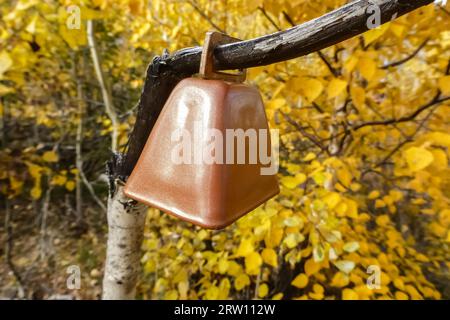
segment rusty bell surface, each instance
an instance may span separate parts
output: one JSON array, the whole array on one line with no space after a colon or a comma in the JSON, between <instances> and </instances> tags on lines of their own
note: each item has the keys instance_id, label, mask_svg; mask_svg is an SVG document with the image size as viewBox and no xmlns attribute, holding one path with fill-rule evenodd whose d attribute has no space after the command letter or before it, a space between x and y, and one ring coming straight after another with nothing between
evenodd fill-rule
<instances>
[{"instance_id":1,"label":"rusty bell surface","mask_svg":"<svg viewBox=\"0 0 450 320\"><path fill-rule=\"evenodd\" d=\"M245 79L245 72L234 75L214 72L212 65L212 53L215 45L221 42L233 40L219 33L208 33L203 51L200 73L201 78L188 78L183 80L175 87L167 101L148 139L141 155L125 186L124 192L130 198L162 210L172 215L206 228L213 229L224 228L280 192L275 172L268 175L263 173L268 164L267 155L272 161L270 133L262 100L259 92L255 87L240 83Z\"/></svg>"}]
</instances>

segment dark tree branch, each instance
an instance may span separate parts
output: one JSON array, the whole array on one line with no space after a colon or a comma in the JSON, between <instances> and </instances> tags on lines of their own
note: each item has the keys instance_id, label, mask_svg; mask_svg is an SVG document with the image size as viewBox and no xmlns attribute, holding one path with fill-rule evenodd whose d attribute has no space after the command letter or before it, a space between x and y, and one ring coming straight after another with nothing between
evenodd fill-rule
<instances>
[{"instance_id":1,"label":"dark tree branch","mask_svg":"<svg viewBox=\"0 0 450 320\"><path fill-rule=\"evenodd\" d=\"M420 131L425 125L425 124L431 117L436 110L436 108L434 108L427 114L416 129L414 133L398 144L395 148L390 151L388 155L387 155L380 161L376 164L374 168L377 168L383 165L396 153L405 145L410 142L412 142L414 138Z\"/></svg>"},{"instance_id":2,"label":"dark tree branch","mask_svg":"<svg viewBox=\"0 0 450 320\"><path fill-rule=\"evenodd\" d=\"M303 127L288 115L284 113L280 110L280 112L286 120L300 132L303 136L309 140L315 145L322 151L327 152L329 155L328 149L327 147L323 145L321 141L316 137L310 133L306 132L305 128Z\"/></svg>"},{"instance_id":3,"label":"dark tree branch","mask_svg":"<svg viewBox=\"0 0 450 320\"><path fill-rule=\"evenodd\" d=\"M340 71L339 71L332 66L328 59L322 51L317 51L317 53L319 57L325 64L329 70L335 77L339 77L340 73Z\"/></svg>"},{"instance_id":4,"label":"dark tree branch","mask_svg":"<svg viewBox=\"0 0 450 320\"><path fill-rule=\"evenodd\" d=\"M198 14L200 14L203 18L209 22L211 26L222 33L225 33L225 31L212 21L212 19L204 12L200 8L193 0L192 1L188 1L188 2Z\"/></svg>"},{"instance_id":5,"label":"dark tree branch","mask_svg":"<svg viewBox=\"0 0 450 320\"><path fill-rule=\"evenodd\" d=\"M409 61L419 54L418 53L426 46L430 39L426 39L414 52L403 59L400 60L395 62L389 63L381 67L383 69L388 69L392 67L396 67L401 65Z\"/></svg>"},{"instance_id":6,"label":"dark tree branch","mask_svg":"<svg viewBox=\"0 0 450 320\"><path fill-rule=\"evenodd\" d=\"M450 16L450 12L443 7L441 6L439 7L440 9L441 10L446 14Z\"/></svg>"},{"instance_id":7,"label":"dark tree branch","mask_svg":"<svg viewBox=\"0 0 450 320\"><path fill-rule=\"evenodd\" d=\"M367 31L367 20L370 15L366 10L375 2L366 0L359 0L348 4L323 16L308 22L283 31L253 39L219 46L214 51L214 62L216 70L247 68L266 65L303 56L330 46ZM161 110L175 85L182 79L198 72L202 47L195 47L181 50L170 56L156 57L148 68L144 86L139 103L136 123L131 134L128 150L124 156L115 156L109 166L112 175L111 179L126 179L134 167ZM377 0L376 3L380 6L382 23L388 22L395 16L399 17L409 12L433 2L433 0Z\"/></svg>"},{"instance_id":8,"label":"dark tree branch","mask_svg":"<svg viewBox=\"0 0 450 320\"><path fill-rule=\"evenodd\" d=\"M280 31L282 30L272 18L263 7L258 7L258 10L261 11L261 12L272 25L276 30Z\"/></svg>"},{"instance_id":9,"label":"dark tree branch","mask_svg":"<svg viewBox=\"0 0 450 320\"><path fill-rule=\"evenodd\" d=\"M337 77L340 75L340 71L334 68L328 59L323 52L319 50L317 53L319 57L322 61L327 67L332 74L336 77ZM283 11L283 14L286 20L294 27L295 25L294 21L292 19L287 12Z\"/></svg>"},{"instance_id":10,"label":"dark tree branch","mask_svg":"<svg viewBox=\"0 0 450 320\"><path fill-rule=\"evenodd\" d=\"M396 119L392 119L376 121L373 121L362 123L351 128L354 131L358 130L364 127L371 126L389 125L394 124L411 121L413 120L424 111L434 106L444 102L450 100L450 97L440 98L440 91L438 93L433 99L433 100L419 108L409 115Z\"/></svg>"}]
</instances>

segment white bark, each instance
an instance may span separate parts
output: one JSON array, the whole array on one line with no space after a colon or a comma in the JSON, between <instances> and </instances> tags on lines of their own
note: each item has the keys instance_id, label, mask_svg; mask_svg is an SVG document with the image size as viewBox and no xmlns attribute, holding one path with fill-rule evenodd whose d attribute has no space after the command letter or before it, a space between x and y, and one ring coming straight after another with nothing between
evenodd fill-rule
<instances>
[{"instance_id":1,"label":"white bark","mask_svg":"<svg viewBox=\"0 0 450 320\"><path fill-rule=\"evenodd\" d=\"M100 58L97 49L94 33L93 21L88 19L87 24L87 38L91 54L91 56L98 82L100 86L106 113L109 118L111 122L112 129L111 140L112 138L111 147L113 152L117 151L118 146L119 124L118 118L113 104L110 91L108 89L104 75L101 66Z\"/></svg>"},{"instance_id":2,"label":"white bark","mask_svg":"<svg viewBox=\"0 0 450 320\"><path fill-rule=\"evenodd\" d=\"M135 289L137 280L140 273L140 263L141 253L140 248L142 243L146 212L146 207L131 200L123 194L123 185L120 181L116 180L115 185L115 192L108 200L108 225L109 229L107 247L107 252L105 270L103 282L103 300L129 300L135 298Z\"/></svg>"}]
</instances>

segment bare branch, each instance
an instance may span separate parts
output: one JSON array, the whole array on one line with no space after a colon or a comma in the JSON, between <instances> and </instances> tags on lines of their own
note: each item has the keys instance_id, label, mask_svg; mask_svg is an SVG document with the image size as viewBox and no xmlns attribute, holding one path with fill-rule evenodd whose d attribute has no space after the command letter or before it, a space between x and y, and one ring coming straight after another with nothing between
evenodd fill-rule
<instances>
[{"instance_id":1,"label":"bare branch","mask_svg":"<svg viewBox=\"0 0 450 320\"><path fill-rule=\"evenodd\" d=\"M212 21L212 20L209 16L205 14L203 10L201 10L199 6L193 1L192 0L187 2L193 7L195 11L201 15L204 19L210 23L210 25L220 32L225 33L225 31Z\"/></svg>"},{"instance_id":2,"label":"bare branch","mask_svg":"<svg viewBox=\"0 0 450 320\"><path fill-rule=\"evenodd\" d=\"M412 53L403 59L400 60L395 62L389 63L381 67L383 69L388 69L392 67L396 67L401 65L409 61L419 54L418 53L428 44L428 43L430 39L428 38Z\"/></svg>"},{"instance_id":3,"label":"bare branch","mask_svg":"<svg viewBox=\"0 0 450 320\"><path fill-rule=\"evenodd\" d=\"M375 126L395 124L411 121L413 120L424 111L436 105L444 102L450 100L450 97L439 98L441 93L439 91L438 94L434 97L432 101L419 108L411 114L397 119L392 119L377 121L366 122L355 126L352 129L353 131L358 130L364 127L371 126Z\"/></svg>"},{"instance_id":4,"label":"bare branch","mask_svg":"<svg viewBox=\"0 0 450 320\"><path fill-rule=\"evenodd\" d=\"M111 139L112 139L111 146L113 152L117 152L118 134L118 130L119 124L114 106L112 100L110 92L107 87L104 75L101 68L101 64L100 59L97 48L94 33L94 26L92 20L87 20L87 37L93 63L96 75L100 86L105 108L106 113L111 121L112 130L112 134Z\"/></svg>"},{"instance_id":5,"label":"bare branch","mask_svg":"<svg viewBox=\"0 0 450 320\"><path fill-rule=\"evenodd\" d=\"M270 16L263 7L258 7L258 10L262 12L262 13L266 18L272 25L273 26L274 26L276 30L280 31L282 30Z\"/></svg>"},{"instance_id":6,"label":"bare branch","mask_svg":"<svg viewBox=\"0 0 450 320\"><path fill-rule=\"evenodd\" d=\"M327 152L329 155L328 148L323 145L322 142L313 135L306 132L306 130L288 115L284 113L280 110L280 112L286 120L300 132L300 133L323 151Z\"/></svg>"}]
</instances>

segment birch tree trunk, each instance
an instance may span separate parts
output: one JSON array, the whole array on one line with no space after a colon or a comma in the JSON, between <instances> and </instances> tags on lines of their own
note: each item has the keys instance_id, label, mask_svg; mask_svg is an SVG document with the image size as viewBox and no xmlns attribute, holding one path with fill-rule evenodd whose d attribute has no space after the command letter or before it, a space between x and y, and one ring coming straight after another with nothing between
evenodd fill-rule
<instances>
[{"instance_id":1,"label":"birch tree trunk","mask_svg":"<svg viewBox=\"0 0 450 320\"><path fill-rule=\"evenodd\" d=\"M108 201L108 211L107 213L109 232L105 270L103 282L103 300L110 300L122 299L127 300L134 299L135 295L135 287L140 271L140 247L142 243L146 212L146 207L126 197L123 193L123 184L119 179L115 183L115 189Z\"/></svg>"}]
</instances>

